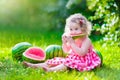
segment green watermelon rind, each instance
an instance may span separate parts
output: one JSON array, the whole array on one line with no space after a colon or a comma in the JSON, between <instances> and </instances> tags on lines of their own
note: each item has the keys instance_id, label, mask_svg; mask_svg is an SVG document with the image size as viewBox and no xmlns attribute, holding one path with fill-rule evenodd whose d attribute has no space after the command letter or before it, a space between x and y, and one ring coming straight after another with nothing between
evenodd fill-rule
<instances>
[{"instance_id":1,"label":"green watermelon rind","mask_svg":"<svg viewBox=\"0 0 120 80\"><path fill-rule=\"evenodd\" d=\"M23 61L22 60L22 55L17 55L17 54L21 54L22 53L27 49L23 49L25 50L22 50L17 53L16 54L15 56L15 54L13 55L12 56L13 60Z\"/></svg>"},{"instance_id":2,"label":"green watermelon rind","mask_svg":"<svg viewBox=\"0 0 120 80\"><path fill-rule=\"evenodd\" d=\"M94 51L97 53L101 60L101 66L103 62L103 57L100 51L96 50Z\"/></svg>"},{"instance_id":3,"label":"green watermelon rind","mask_svg":"<svg viewBox=\"0 0 120 80\"><path fill-rule=\"evenodd\" d=\"M73 39L75 39L85 36L85 34L79 34L81 35L72 36Z\"/></svg>"},{"instance_id":4,"label":"green watermelon rind","mask_svg":"<svg viewBox=\"0 0 120 80\"><path fill-rule=\"evenodd\" d=\"M48 46L45 51L46 55L46 59L50 59L50 48Z\"/></svg>"},{"instance_id":5,"label":"green watermelon rind","mask_svg":"<svg viewBox=\"0 0 120 80\"><path fill-rule=\"evenodd\" d=\"M12 53L14 54L23 49L26 49L32 46L33 45L27 42L22 42L17 44L12 48Z\"/></svg>"},{"instance_id":6,"label":"green watermelon rind","mask_svg":"<svg viewBox=\"0 0 120 80\"><path fill-rule=\"evenodd\" d=\"M12 56L13 60L20 61L22 61L22 53L27 49L30 47L32 47L32 44L31 44L27 42L23 42L16 44L12 49Z\"/></svg>"},{"instance_id":7,"label":"green watermelon rind","mask_svg":"<svg viewBox=\"0 0 120 80\"><path fill-rule=\"evenodd\" d=\"M46 55L46 59L51 59L55 57L65 57L66 55L63 51L61 46L59 45L50 45L45 49Z\"/></svg>"}]
</instances>

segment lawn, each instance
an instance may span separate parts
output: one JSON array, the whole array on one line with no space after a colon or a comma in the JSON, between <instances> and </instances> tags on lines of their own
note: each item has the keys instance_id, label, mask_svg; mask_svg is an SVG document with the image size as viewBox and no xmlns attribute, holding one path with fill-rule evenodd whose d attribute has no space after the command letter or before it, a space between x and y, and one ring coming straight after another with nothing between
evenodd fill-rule
<instances>
[{"instance_id":1,"label":"lawn","mask_svg":"<svg viewBox=\"0 0 120 80\"><path fill-rule=\"evenodd\" d=\"M27 68L23 67L21 63L16 62L12 60L11 51L12 47L17 43L26 41L34 45L42 48L45 49L48 45L53 44L57 44L61 45L61 39L62 31L45 31L38 29L31 28L25 27L15 27L17 28L11 27L0 27L0 80L120 80L120 48L117 46L106 45L99 41L92 41L95 48L101 52L103 56L103 65L102 67L91 71L85 72L79 72L74 70L62 72L48 72L50 73L45 72L41 69L37 69Z\"/></svg>"}]
</instances>

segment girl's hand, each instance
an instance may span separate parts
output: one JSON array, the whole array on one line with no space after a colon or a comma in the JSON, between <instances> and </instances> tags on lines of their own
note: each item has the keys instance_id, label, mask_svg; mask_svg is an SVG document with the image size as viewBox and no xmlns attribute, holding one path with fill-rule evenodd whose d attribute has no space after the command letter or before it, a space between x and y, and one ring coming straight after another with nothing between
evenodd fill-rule
<instances>
[{"instance_id":1,"label":"girl's hand","mask_svg":"<svg viewBox=\"0 0 120 80\"><path fill-rule=\"evenodd\" d=\"M67 35L64 33L62 36L62 40L63 44L66 44L67 42Z\"/></svg>"},{"instance_id":2,"label":"girl's hand","mask_svg":"<svg viewBox=\"0 0 120 80\"><path fill-rule=\"evenodd\" d=\"M67 36L68 45L69 43L70 45L75 43L75 42L71 36Z\"/></svg>"}]
</instances>

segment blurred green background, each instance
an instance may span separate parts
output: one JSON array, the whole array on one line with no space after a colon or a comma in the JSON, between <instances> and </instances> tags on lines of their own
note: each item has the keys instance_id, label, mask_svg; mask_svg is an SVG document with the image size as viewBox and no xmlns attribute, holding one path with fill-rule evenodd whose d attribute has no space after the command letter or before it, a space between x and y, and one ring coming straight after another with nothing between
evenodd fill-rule
<instances>
[{"instance_id":1,"label":"blurred green background","mask_svg":"<svg viewBox=\"0 0 120 80\"><path fill-rule=\"evenodd\" d=\"M85 16L92 22L93 26L92 35L89 37L94 40L101 40L106 42L104 43L112 44L110 45L117 43L117 45L120 45L119 40L120 42L120 2L117 0L34 0L0 0L0 40L6 31L7 32L13 33L17 31L22 33L29 32L29 33L39 32L54 31L63 32L65 24L65 19L70 15L76 13L81 13Z\"/></svg>"}]
</instances>

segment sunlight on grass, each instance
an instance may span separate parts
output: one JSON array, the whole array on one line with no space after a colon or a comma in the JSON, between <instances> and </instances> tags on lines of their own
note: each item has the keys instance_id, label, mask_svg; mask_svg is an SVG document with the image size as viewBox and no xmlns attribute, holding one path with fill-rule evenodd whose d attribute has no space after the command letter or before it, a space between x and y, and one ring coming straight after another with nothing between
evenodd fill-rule
<instances>
[{"instance_id":1,"label":"sunlight on grass","mask_svg":"<svg viewBox=\"0 0 120 80\"><path fill-rule=\"evenodd\" d=\"M0 36L3 36L1 37L0 38L0 75L0 80L18 80L16 79L25 80L61 80L61 79L64 80L120 80L120 75L119 77L120 69L120 63L119 65L120 59L120 53L119 55L120 50L118 46L103 45L98 41L97 42L93 42L94 47L102 53L103 57L103 65L101 68L95 69L91 71L85 72L81 72L74 70L62 72L53 72L47 73L45 72L41 69L37 69L27 68L23 67L21 63L16 62L12 60L11 51L12 47L16 44L20 42L24 42L25 41L30 43L34 45L32 46L37 46L42 48L44 49L49 45L53 44L57 44L61 45L61 38L62 32L57 31L49 32L45 31L47 32L42 32L38 30L25 30L24 28L18 31L16 31L16 29L9 28L5 30L0 29ZM12 34L11 32L12 30Z\"/></svg>"}]
</instances>

